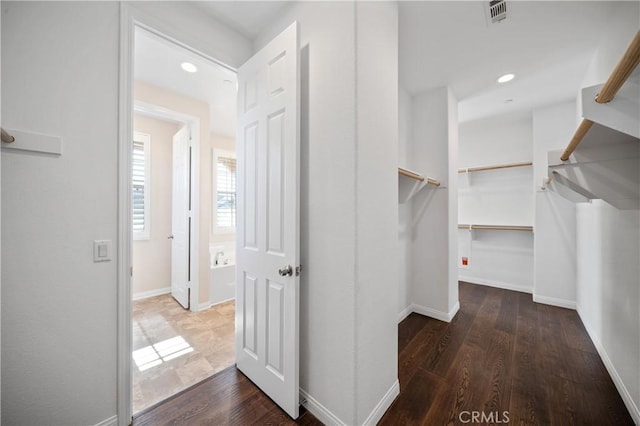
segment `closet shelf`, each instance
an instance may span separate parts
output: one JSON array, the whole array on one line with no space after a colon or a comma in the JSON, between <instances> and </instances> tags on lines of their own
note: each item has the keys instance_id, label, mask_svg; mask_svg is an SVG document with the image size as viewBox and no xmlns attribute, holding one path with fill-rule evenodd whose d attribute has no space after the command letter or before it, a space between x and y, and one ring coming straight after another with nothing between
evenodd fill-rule
<instances>
[{"instance_id":1,"label":"closet shelf","mask_svg":"<svg viewBox=\"0 0 640 426\"><path fill-rule=\"evenodd\" d=\"M583 118L564 151L554 150L548 152L548 175L553 177L554 184L548 186L560 195L574 202L582 202L593 199L601 199L619 210L636 210L640 208L640 175L637 171L640 167L640 128L638 120L640 116L640 68L640 31L638 31L604 85L596 85L583 88L581 92Z\"/></svg>"},{"instance_id":2,"label":"closet shelf","mask_svg":"<svg viewBox=\"0 0 640 426\"><path fill-rule=\"evenodd\" d=\"M522 226L500 225L485 225L463 224L459 224L457 229L480 230L494 230L517 231L533 231L533 226Z\"/></svg>"},{"instance_id":3,"label":"closet shelf","mask_svg":"<svg viewBox=\"0 0 640 426\"><path fill-rule=\"evenodd\" d=\"M623 56L618 63L600 90L594 97L595 102L601 104L608 103L613 100L615 96L633 72L640 62L640 30L629 45ZM560 157L561 161L567 161L584 138L593 124L593 121L585 118L581 121L572 138Z\"/></svg>"},{"instance_id":4,"label":"closet shelf","mask_svg":"<svg viewBox=\"0 0 640 426\"><path fill-rule=\"evenodd\" d=\"M513 163L496 165L486 166L480 166L465 168L458 169L458 173L466 173L482 171L502 169L518 167L532 166L534 164L531 162L520 162L518 163Z\"/></svg>"}]
</instances>

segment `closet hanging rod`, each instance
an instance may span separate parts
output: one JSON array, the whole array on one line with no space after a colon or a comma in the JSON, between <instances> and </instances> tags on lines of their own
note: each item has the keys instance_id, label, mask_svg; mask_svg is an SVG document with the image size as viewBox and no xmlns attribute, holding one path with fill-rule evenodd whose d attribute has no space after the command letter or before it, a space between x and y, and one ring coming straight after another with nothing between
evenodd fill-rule
<instances>
[{"instance_id":1,"label":"closet hanging rod","mask_svg":"<svg viewBox=\"0 0 640 426\"><path fill-rule=\"evenodd\" d=\"M422 182L426 182L428 184L438 187L442 184L437 180L432 178L423 176L415 172L402 168L399 167L398 170L399 174L419 181Z\"/></svg>"},{"instance_id":2,"label":"closet hanging rod","mask_svg":"<svg viewBox=\"0 0 640 426\"><path fill-rule=\"evenodd\" d=\"M595 100L598 103L606 103L611 101L615 96L618 91L635 69L640 62L640 31L638 31L620 60L603 86L598 94L596 95Z\"/></svg>"},{"instance_id":3,"label":"closet hanging rod","mask_svg":"<svg viewBox=\"0 0 640 426\"><path fill-rule=\"evenodd\" d=\"M560 157L561 161L567 161L571 155L577 147L581 142L593 124L593 121L587 119L583 119L576 130L572 138Z\"/></svg>"},{"instance_id":4,"label":"closet hanging rod","mask_svg":"<svg viewBox=\"0 0 640 426\"><path fill-rule=\"evenodd\" d=\"M467 173L481 171L501 169L518 167L531 166L534 164L531 162L522 162L518 163L514 163L498 165L488 166L479 166L475 167L465 168L458 169L458 173Z\"/></svg>"},{"instance_id":5,"label":"closet hanging rod","mask_svg":"<svg viewBox=\"0 0 640 426\"><path fill-rule=\"evenodd\" d=\"M477 225L463 224L459 224L457 229L480 230L498 230L521 231L533 231L533 226L518 226L496 225Z\"/></svg>"},{"instance_id":6,"label":"closet hanging rod","mask_svg":"<svg viewBox=\"0 0 640 426\"><path fill-rule=\"evenodd\" d=\"M426 176L426 180L428 184L438 187L441 185L440 181L427 177Z\"/></svg>"},{"instance_id":7,"label":"closet hanging rod","mask_svg":"<svg viewBox=\"0 0 640 426\"><path fill-rule=\"evenodd\" d=\"M421 175L417 173L402 168L398 168L398 170L399 174L408 177L422 182L426 179Z\"/></svg>"},{"instance_id":8,"label":"closet hanging rod","mask_svg":"<svg viewBox=\"0 0 640 426\"><path fill-rule=\"evenodd\" d=\"M614 98L618 91L626 81L640 62L640 31L638 31L620 60L605 83L595 98L595 102L600 103L608 103ZM583 119L574 134L572 138L560 157L561 161L567 161L571 155L582 141L584 137L593 124L592 120Z\"/></svg>"},{"instance_id":9,"label":"closet hanging rod","mask_svg":"<svg viewBox=\"0 0 640 426\"><path fill-rule=\"evenodd\" d=\"M3 129L0 129L1 133L1 138L2 142L7 143L11 143L15 141L15 137L14 137L7 132Z\"/></svg>"}]
</instances>

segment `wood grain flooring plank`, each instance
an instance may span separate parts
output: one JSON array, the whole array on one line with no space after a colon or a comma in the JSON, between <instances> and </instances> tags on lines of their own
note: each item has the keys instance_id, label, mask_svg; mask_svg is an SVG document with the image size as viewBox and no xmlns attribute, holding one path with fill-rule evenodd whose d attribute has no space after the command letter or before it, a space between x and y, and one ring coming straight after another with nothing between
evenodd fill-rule
<instances>
[{"instance_id":1,"label":"wood grain flooring plank","mask_svg":"<svg viewBox=\"0 0 640 426\"><path fill-rule=\"evenodd\" d=\"M444 377L447 373L455 357L457 351L462 344L468 332L472 325L477 313L480 308L480 304L467 304L459 310L455 317L442 332L440 337L433 346L428 347L420 367L434 374Z\"/></svg>"},{"instance_id":2,"label":"wood grain flooring plank","mask_svg":"<svg viewBox=\"0 0 640 426\"><path fill-rule=\"evenodd\" d=\"M377 426L414 425L422 424L423 420L427 414L432 405L434 400L444 385L441 378L419 368L416 373L405 387L401 389L401 393L387 411Z\"/></svg>"},{"instance_id":3,"label":"wood grain flooring plank","mask_svg":"<svg viewBox=\"0 0 640 426\"><path fill-rule=\"evenodd\" d=\"M543 386L536 382L518 380L514 379L512 382L510 404L508 409L510 421L510 424L531 426L536 425L551 425L548 402L547 404L548 399Z\"/></svg>"},{"instance_id":4,"label":"wood grain flooring plank","mask_svg":"<svg viewBox=\"0 0 640 426\"><path fill-rule=\"evenodd\" d=\"M491 372L484 368L486 356L486 351L465 343L460 349L448 374L445 380L451 386L456 388L455 393L455 399L449 398L445 398L438 403L443 404L449 403L450 407L449 411L453 417L457 418L464 411L480 411L484 406L490 394L491 388Z\"/></svg>"},{"instance_id":5,"label":"wood grain flooring plank","mask_svg":"<svg viewBox=\"0 0 640 426\"><path fill-rule=\"evenodd\" d=\"M465 344L475 346L482 350L487 350L491 340L486 338L494 331L494 325L499 312L501 303L500 290L492 288L488 288L483 299L482 303L477 311L475 319L465 338Z\"/></svg>"},{"instance_id":6,"label":"wood grain flooring plank","mask_svg":"<svg viewBox=\"0 0 640 426\"><path fill-rule=\"evenodd\" d=\"M490 347L486 354L484 364L484 369L490 374L490 389L483 407L483 410L487 412L503 412L509 408L512 381L513 343L513 336L508 333L500 331L496 331L492 334Z\"/></svg>"},{"instance_id":7,"label":"wood grain flooring plank","mask_svg":"<svg viewBox=\"0 0 640 426\"><path fill-rule=\"evenodd\" d=\"M441 335L442 331L447 327L447 323L426 317L427 322L406 347L398 354L398 377L401 388L406 385L417 371L419 366L423 360L424 354L426 350L429 346L434 344L433 340Z\"/></svg>"},{"instance_id":8,"label":"wood grain flooring plank","mask_svg":"<svg viewBox=\"0 0 640 426\"><path fill-rule=\"evenodd\" d=\"M589 352L593 354L597 354L597 350L587 334L586 330L579 317L573 310L564 314L562 324L562 330L568 346L573 349L577 349L585 352Z\"/></svg>"},{"instance_id":9,"label":"wood grain flooring plank","mask_svg":"<svg viewBox=\"0 0 640 426\"><path fill-rule=\"evenodd\" d=\"M495 329L511 334L514 334L517 320L518 300L518 293L513 291L506 290L502 290L502 298L499 313L495 323Z\"/></svg>"},{"instance_id":10,"label":"wood grain flooring plank","mask_svg":"<svg viewBox=\"0 0 640 426\"><path fill-rule=\"evenodd\" d=\"M412 313L401 322L398 327L398 352L401 353L410 342L419 334L420 330L426 326L432 319L415 313Z\"/></svg>"}]
</instances>

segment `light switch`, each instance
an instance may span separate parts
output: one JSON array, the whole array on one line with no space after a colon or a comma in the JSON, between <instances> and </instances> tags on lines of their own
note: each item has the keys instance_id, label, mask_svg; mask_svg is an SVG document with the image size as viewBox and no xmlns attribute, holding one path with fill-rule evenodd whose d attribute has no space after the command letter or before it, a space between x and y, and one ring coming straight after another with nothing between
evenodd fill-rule
<instances>
[{"instance_id":1,"label":"light switch","mask_svg":"<svg viewBox=\"0 0 640 426\"><path fill-rule=\"evenodd\" d=\"M111 244L110 240L94 240L94 262L98 262L109 261L111 260L110 253L110 244Z\"/></svg>"}]
</instances>

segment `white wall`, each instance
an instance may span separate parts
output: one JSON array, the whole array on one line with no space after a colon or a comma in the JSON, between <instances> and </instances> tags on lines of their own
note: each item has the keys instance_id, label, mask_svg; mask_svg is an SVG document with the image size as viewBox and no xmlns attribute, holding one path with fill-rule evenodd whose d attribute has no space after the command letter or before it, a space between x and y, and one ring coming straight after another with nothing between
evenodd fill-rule
<instances>
[{"instance_id":1,"label":"white wall","mask_svg":"<svg viewBox=\"0 0 640 426\"><path fill-rule=\"evenodd\" d=\"M89 425L108 420L115 421L117 394L116 380L117 322L117 278L115 261L93 264L93 239L112 240L112 257L116 259L117 235L117 174L119 41L120 11L117 2L2 2L2 124L6 127L61 136L63 140L63 155L59 157L3 152L2 159L2 410L2 424L44 424ZM159 6L165 28L173 28L173 34L188 33L191 42L231 65L237 65L249 56L251 48L248 41L191 10L190 6L176 2ZM157 4L149 2L139 7L151 10Z\"/></svg>"},{"instance_id":2,"label":"white wall","mask_svg":"<svg viewBox=\"0 0 640 426\"><path fill-rule=\"evenodd\" d=\"M459 269L460 280L480 284L488 285L531 293L533 289L533 233L523 231L473 230L459 230L457 234L460 250L456 261ZM532 189L533 167L519 167L458 174L459 223L466 224L521 225L533 226L534 200ZM531 112L492 117L461 123L459 142L459 168L503 164L532 161L533 151L532 145L533 131ZM470 263L466 266L462 265L462 257L466 257Z\"/></svg>"},{"instance_id":3,"label":"white wall","mask_svg":"<svg viewBox=\"0 0 640 426\"><path fill-rule=\"evenodd\" d=\"M116 157L118 134L118 41L119 13L117 3L67 2L56 3L42 2L2 2L2 29L3 127L62 136L64 153L60 156L2 152L2 409L2 424L43 424L92 425L111 417L116 413L116 240L117 230ZM93 240L110 239L112 262L93 263Z\"/></svg>"},{"instance_id":4,"label":"white wall","mask_svg":"<svg viewBox=\"0 0 640 426\"><path fill-rule=\"evenodd\" d=\"M479 166L532 161L532 147L533 133L531 112L508 114L460 123L459 128L459 147L458 168L464 168Z\"/></svg>"},{"instance_id":5,"label":"white wall","mask_svg":"<svg viewBox=\"0 0 640 426\"><path fill-rule=\"evenodd\" d=\"M577 310L635 422L640 425L640 265L640 214L638 210L620 211L600 200L595 200L590 203L577 204ZM609 21L616 22L615 29L606 33L603 37L583 80L583 87L599 84L606 80L637 31L640 6L637 2L618 2Z\"/></svg>"},{"instance_id":6,"label":"white wall","mask_svg":"<svg viewBox=\"0 0 640 426\"><path fill-rule=\"evenodd\" d=\"M606 22L616 23L609 30L604 32L604 35L599 44L587 69L583 78L581 87L587 87L598 84L603 84L609 76L633 39L639 28L640 3L636 2L618 1L612 9L611 16L607 17Z\"/></svg>"},{"instance_id":7,"label":"white wall","mask_svg":"<svg viewBox=\"0 0 640 426\"><path fill-rule=\"evenodd\" d=\"M375 424L399 393L397 365L397 306L398 288L397 284L398 246L397 237L398 215L398 62L398 7L396 2L356 2L356 103L357 107L356 172L356 236L357 240L356 303L356 424Z\"/></svg>"},{"instance_id":8,"label":"white wall","mask_svg":"<svg viewBox=\"0 0 640 426\"><path fill-rule=\"evenodd\" d=\"M146 240L134 240L132 247L132 259L134 270L131 281L133 299L157 294L162 291L169 291L171 284L171 241L167 238L172 232L171 216L172 212L172 176L173 172L172 143L173 136L181 127L176 123L156 119L138 114L134 114L134 130L150 135L150 162L149 166L150 178L150 224L150 238Z\"/></svg>"},{"instance_id":9,"label":"white wall","mask_svg":"<svg viewBox=\"0 0 640 426\"><path fill-rule=\"evenodd\" d=\"M456 264L457 254L457 129L457 105L447 88L440 88L431 91L415 95L412 102L412 120L413 126L411 148L411 161L408 165L411 169L439 180L441 184L440 188L426 187L416 194L411 201L411 265L409 299L413 305L412 310L447 321L451 319L457 310L457 269Z\"/></svg>"},{"instance_id":10,"label":"white wall","mask_svg":"<svg viewBox=\"0 0 640 426\"><path fill-rule=\"evenodd\" d=\"M575 205L552 190L540 190L543 180L547 175L547 152L556 149L563 149L571 138L576 127L575 102L567 102L534 110L533 116L534 179L535 201L534 236L534 301L572 308L575 308L576 292L576 242Z\"/></svg>"},{"instance_id":11,"label":"white wall","mask_svg":"<svg viewBox=\"0 0 640 426\"><path fill-rule=\"evenodd\" d=\"M640 243L640 212L633 210L624 211L616 209L601 200L595 200L591 203L578 204L577 211L578 242L577 265L578 290L577 295L577 307L581 318L629 409L636 423L640 420L640 336Z\"/></svg>"},{"instance_id":12,"label":"white wall","mask_svg":"<svg viewBox=\"0 0 640 426\"><path fill-rule=\"evenodd\" d=\"M385 411L390 401L382 400L393 387L397 377L397 289L395 276L397 261L397 176L397 85L387 83L397 80L397 36L394 32L397 16L394 4L367 5L339 2L303 2L292 4L256 41L256 50L296 19L300 23L302 95L301 152L301 261L305 268L301 278L301 314L300 384L308 399L307 407L325 423L362 424L373 413L374 406ZM363 74L374 67L381 67L379 76ZM378 105L363 105L375 94ZM368 236L373 228L377 235Z\"/></svg>"},{"instance_id":13,"label":"white wall","mask_svg":"<svg viewBox=\"0 0 640 426\"><path fill-rule=\"evenodd\" d=\"M411 202L403 202L398 205L399 224L398 235L399 246L398 251L399 262L398 277L398 306L399 320L403 319L409 312L408 308L410 304L408 290L410 283L411 259L410 251L411 239ZM405 89L399 88L399 137L398 156L399 166L407 168L410 161L410 155L409 153L412 136L412 114L411 109L412 97Z\"/></svg>"}]
</instances>

